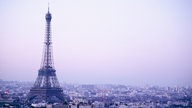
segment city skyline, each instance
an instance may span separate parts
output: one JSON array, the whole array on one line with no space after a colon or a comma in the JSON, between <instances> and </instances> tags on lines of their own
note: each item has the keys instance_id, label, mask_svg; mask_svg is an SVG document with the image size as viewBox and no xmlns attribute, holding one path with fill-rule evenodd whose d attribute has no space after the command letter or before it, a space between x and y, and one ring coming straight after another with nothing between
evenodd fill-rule
<instances>
[{"instance_id":1,"label":"city skyline","mask_svg":"<svg viewBox=\"0 0 192 108\"><path fill-rule=\"evenodd\" d=\"M48 3L50 4L50 11L53 17L52 22L53 57L57 76L60 82L98 84L109 84L148 85L183 85L181 86L191 85L192 67L192 19L191 7L192 1L188 0L182 1L176 1L172 0L168 1L140 1L122 0L120 1L112 0L101 1L103 0L91 1L86 0L80 1L75 0L71 1L56 1L52 0L48 1L27 1L22 0L14 1L8 0L6 1L0 1L0 9L1 19L0 34L1 38L0 43L1 47L0 64L0 79L7 80L35 81L42 57L43 42L45 34L45 27L44 15L47 11Z\"/></svg>"}]
</instances>

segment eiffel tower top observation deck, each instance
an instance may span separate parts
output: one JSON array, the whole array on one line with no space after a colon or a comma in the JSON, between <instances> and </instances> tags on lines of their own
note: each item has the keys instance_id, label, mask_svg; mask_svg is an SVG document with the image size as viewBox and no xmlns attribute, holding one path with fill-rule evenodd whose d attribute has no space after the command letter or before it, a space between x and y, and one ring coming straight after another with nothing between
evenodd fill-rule
<instances>
[{"instance_id":1,"label":"eiffel tower top observation deck","mask_svg":"<svg viewBox=\"0 0 192 108\"><path fill-rule=\"evenodd\" d=\"M35 82L33 87L31 88L27 98L28 101L30 101L37 97L38 97L38 101L40 96L40 99L45 101L48 102L54 102L55 100L55 96L61 103L62 101L63 103L64 99L63 95L64 96L62 88L61 88L56 76L56 71L54 67L53 58L52 48L51 33L51 21L52 17L48 7L48 11L46 15L45 14L46 24L46 31L44 45L44 49L42 61L41 66L38 72L38 76ZM52 98L53 96L54 98Z\"/></svg>"}]
</instances>

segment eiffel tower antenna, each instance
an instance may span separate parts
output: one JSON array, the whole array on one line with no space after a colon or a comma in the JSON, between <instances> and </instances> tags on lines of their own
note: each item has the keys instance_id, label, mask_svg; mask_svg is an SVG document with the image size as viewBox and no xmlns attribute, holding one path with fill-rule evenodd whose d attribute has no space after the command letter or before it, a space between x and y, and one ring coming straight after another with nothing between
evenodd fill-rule
<instances>
[{"instance_id":1,"label":"eiffel tower antenna","mask_svg":"<svg viewBox=\"0 0 192 108\"><path fill-rule=\"evenodd\" d=\"M48 13L49 11L49 1L48 3Z\"/></svg>"}]
</instances>

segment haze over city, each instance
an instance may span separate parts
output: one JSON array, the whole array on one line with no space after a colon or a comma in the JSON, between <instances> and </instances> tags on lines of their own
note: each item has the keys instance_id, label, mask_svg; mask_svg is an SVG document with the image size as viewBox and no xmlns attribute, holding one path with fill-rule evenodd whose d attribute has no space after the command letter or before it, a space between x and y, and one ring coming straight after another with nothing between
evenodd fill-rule
<instances>
[{"instance_id":1,"label":"haze over city","mask_svg":"<svg viewBox=\"0 0 192 108\"><path fill-rule=\"evenodd\" d=\"M36 0L31 1L19 0L16 1L10 0L0 1L0 39L0 79L7 80L30 81L35 81L40 67L42 56L43 45L45 33L45 26L46 22L44 18L48 8L48 3L49 1L50 11L52 15L52 22L51 24L52 32L54 63L59 82L94 84L116 84L139 85L168 85L172 86L179 85L183 86L192 85L192 10L192 0L155 0L157 1L148 0L144 1L140 0L96 0L92 1L88 0L84 0L80 1L76 0L65 1L61 0L46 0L42 1Z\"/></svg>"}]
</instances>

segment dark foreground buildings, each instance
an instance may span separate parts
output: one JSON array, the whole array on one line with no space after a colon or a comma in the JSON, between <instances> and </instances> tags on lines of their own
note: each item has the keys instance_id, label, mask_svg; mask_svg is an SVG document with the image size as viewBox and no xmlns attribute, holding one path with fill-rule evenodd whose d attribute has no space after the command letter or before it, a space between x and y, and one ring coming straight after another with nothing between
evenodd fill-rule
<instances>
[{"instance_id":1,"label":"dark foreground buildings","mask_svg":"<svg viewBox=\"0 0 192 108\"><path fill-rule=\"evenodd\" d=\"M44 102L27 104L25 103L26 97L28 93L30 88L33 84L33 82L24 82L8 81L4 81L0 80L0 108L35 108L33 107L40 108L46 108L44 107L51 108L94 108L192 108L192 87L188 86L184 87L175 86L169 87L147 86L136 87L132 86L122 85L93 85L71 84L62 84L61 82L61 86L63 89L64 94L66 93L70 98L70 99L67 104L66 102L60 103L48 103Z\"/></svg>"},{"instance_id":2,"label":"dark foreground buildings","mask_svg":"<svg viewBox=\"0 0 192 108\"><path fill-rule=\"evenodd\" d=\"M64 102L64 96L62 88L61 88L56 76L56 71L54 68L52 50L51 32L51 21L52 17L51 14L48 8L48 12L45 17L46 21L46 30L44 46L44 50L42 62L41 66L38 72L38 76L32 88L31 88L29 93L27 97L27 101L30 103L45 102L49 103L60 102Z\"/></svg>"}]
</instances>

